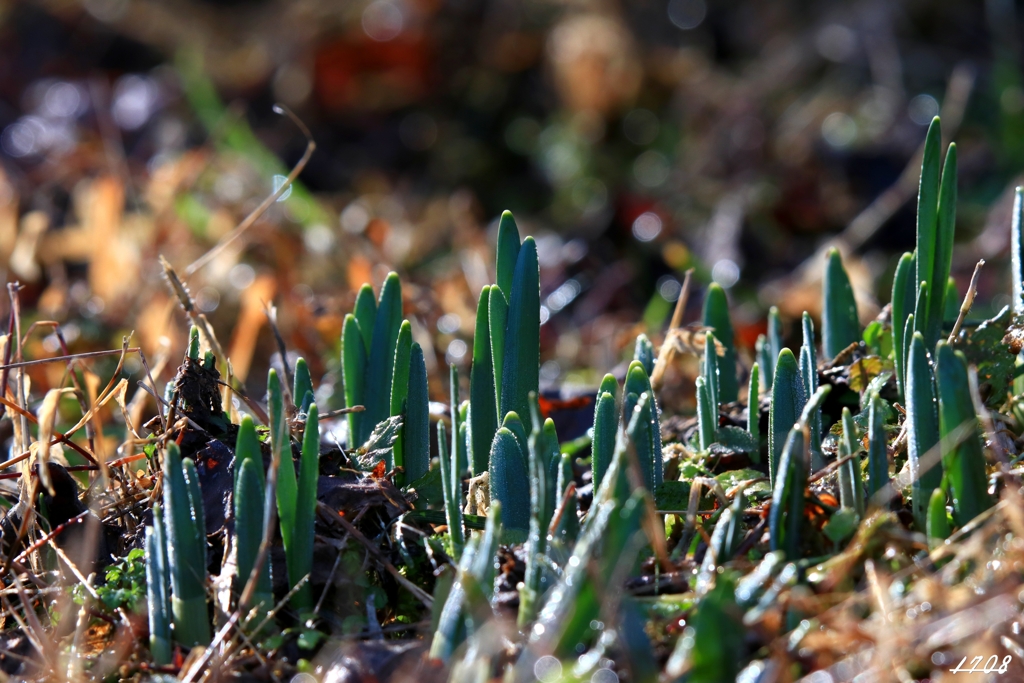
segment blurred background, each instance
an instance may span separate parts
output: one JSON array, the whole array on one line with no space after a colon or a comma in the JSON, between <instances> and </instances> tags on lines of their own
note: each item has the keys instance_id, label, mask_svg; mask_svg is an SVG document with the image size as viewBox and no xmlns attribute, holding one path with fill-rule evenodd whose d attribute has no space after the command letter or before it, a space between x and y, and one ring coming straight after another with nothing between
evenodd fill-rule
<instances>
[{"instance_id":1,"label":"blurred background","mask_svg":"<svg viewBox=\"0 0 1024 683\"><path fill-rule=\"evenodd\" d=\"M537 238L542 268L542 383L549 387L588 387L631 354L637 332L659 341L687 268L696 268L686 321L698 320L703 287L713 279L729 290L740 347L751 348L771 304L791 322L806 308L816 315L824 247L842 248L867 322L886 304L896 259L914 244L918 151L930 120L941 112L945 137L959 143L960 176L955 273L963 292L976 259L985 258L977 317L1009 303L1008 254L1011 192L1024 165L1024 84L1020 5L1012 0L864 0L860 1L612 0L42 0L0 3L0 256L8 283L18 281L24 321L57 320L64 339L43 326L24 348L27 357L118 347L128 332L152 360L168 353L167 378L184 348L187 324L163 278L162 254L187 283L197 307L209 317L239 376L258 397L276 345L264 312L272 302L287 348L310 359L322 382L320 403L340 404L337 357L342 321L361 282L380 283L391 268L402 273L406 309L442 397L443 363L457 363L468 374L476 297L491 275L497 216L511 208L522 232ZM281 183L306 150L307 137L274 103L286 104L309 127L317 147L291 188L240 238L188 276L185 269L222 239ZM59 382L65 369L52 365L32 370L36 383Z\"/></svg>"}]
</instances>

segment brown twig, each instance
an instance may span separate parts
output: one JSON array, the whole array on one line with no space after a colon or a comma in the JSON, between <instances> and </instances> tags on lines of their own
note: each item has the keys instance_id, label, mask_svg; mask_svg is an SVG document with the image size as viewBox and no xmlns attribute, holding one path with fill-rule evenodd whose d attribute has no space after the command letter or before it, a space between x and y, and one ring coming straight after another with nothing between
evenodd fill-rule
<instances>
[{"instance_id":1,"label":"brown twig","mask_svg":"<svg viewBox=\"0 0 1024 683\"><path fill-rule=\"evenodd\" d=\"M205 315L198 311L187 288L168 261L161 255L159 260L163 268L164 274L169 286L182 308L193 324L204 336L210 348L216 356L222 360L226 360L226 355Z\"/></svg>"},{"instance_id":2,"label":"brown twig","mask_svg":"<svg viewBox=\"0 0 1024 683\"><path fill-rule=\"evenodd\" d=\"M72 441L69 436L54 429L53 434L53 439L63 443L77 452L94 464L98 464L96 458L84 448ZM31 422L37 424L38 421L35 415L5 397L0 396L0 402Z\"/></svg>"},{"instance_id":3,"label":"brown twig","mask_svg":"<svg viewBox=\"0 0 1024 683\"><path fill-rule=\"evenodd\" d=\"M25 367L55 362L64 362L90 358L122 354L124 352L132 353L141 351L138 347L130 347L126 349L113 349L58 356L48 358L10 363L0 366L0 370L6 371L10 369Z\"/></svg>"},{"instance_id":4,"label":"brown twig","mask_svg":"<svg viewBox=\"0 0 1024 683\"><path fill-rule=\"evenodd\" d=\"M985 259L980 259L977 263L974 269L967 292L961 305L957 319L951 332L947 340L947 344L954 344L958 337L963 323L966 317L973 305L977 292L977 286L981 268L985 265Z\"/></svg>"},{"instance_id":5,"label":"brown twig","mask_svg":"<svg viewBox=\"0 0 1024 683\"><path fill-rule=\"evenodd\" d=\"M551 536L555 535L562 518L565 512L568 508L569 502L575 493L576 487L575 482L570 482L566 488L562 498L549 526L547 534Z\"/></svg>"},{"instance_id":6,"label":"brown twig","mask_svg":"<svg viewBox=\"0 0 1024 683\"><path fill-rule=\"evenodd\" d=\"M412 583L394 567L392 563L384 557L376 545L372 543L350 522L343 515L337 514L335 518L353 538L360 542L375 559L382 564L393 577L423 603L429 609L433 604L433 598L419 587Z\"/></svg>"},{"instance_id":7,"label":"brown twig","mask_svg":"<svg viewBox=\"0 0 1024 683\"><path fill-rule=\"evenodd\" d=\"M285 105L278 104L273 107L276 113L287 115L307 138L306 150L279 188L272 193L236 227L219 241L215 246L188 266L185 270L185 276L189 277L210 262L228 246L243 234L284 194L307 165L316 147L311 133L306 125L289 109Z\"/></svg>"},{"instance_id":8,"label":"brown twig","mask_svg":"<svg viewBox=\"0 0 1024 683\"><path fill-rule=\"evenodd\" d=\"M651 382L652 390L656 392L660 390L663 380L665 371L675 355L675 349L674 344L669 343L669 337L673 331L680 328L688 301L692 276L694 268L690 268L685 273L683 282L664 341L661 346L658 357L651 375Z\"/></svg>"}]
</instances>

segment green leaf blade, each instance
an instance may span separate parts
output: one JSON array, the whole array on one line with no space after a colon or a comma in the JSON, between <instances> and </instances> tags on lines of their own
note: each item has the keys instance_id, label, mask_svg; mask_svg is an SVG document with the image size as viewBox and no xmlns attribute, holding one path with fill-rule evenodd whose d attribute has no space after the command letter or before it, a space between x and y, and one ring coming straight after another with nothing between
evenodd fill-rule
<instances>
[{"instance_id":1,"label":"green leaf blade","mask_svg":"<svg viewBox=\"0 0 1024 683\"><path fill-rule=\"evenodd\" d=\"M396 348L402 322L402 296L400 280L396 273L390 273L383 284L376 313L366 369L364 402L365 408L361 422L361 433L356 441L362 444L378 423L390 416L390 395L392 383Z\"/></svg>"},{"instance_id":2,"label":"green leaf blade","mask_svg":"<svg viewBox=\"0 0 1024 683\"><path fill-rule=\"evenodd\" d=\"M361 329L361 325L354 314L348 314L345 318L342 335L342 369L346 408L351 408L364 404L364 394L367 358L367 349ZM354 412L347 415L349 431L349 447L354 448L362 443L359 439L362 432L363 413Z\"/></svg>"},{"instance_id":3,"label":"green leaf blade","mask_svg":"<svg viewBox=\"0 0 1024 683\"><path fill-rule=\"evenodd\" d=\"M823 283L823 307L822 320L824 357L829 360L835 358L843 349L860 340L861 336L856 304L852 287L837 248L829 249L826 261Z\"/></svg>"},{"instance_id":4,"label":"green leaf blade","mask_svg":"<svg viewBox=\"0 0 1024 683\"><path fill-rule=\"evenodd\" d=\"M615 436L617 428L616 395L618 387L613 375L607 374L603 380L596 400L593 429L592 450L592 462L594 490L597 490L611 462L615 445Z\"/></svg>"},{"instance_id":5,"label":"green leaf blade","mask_svg":"<svg viewBox=\"0 0 1024 683\"><path fill-rule=\"evenodd\" d=\"M504 358L502 371L501 408L499 416L514 410L521 416L529 415L529 392L538 392L539 372L540 297L539 282L539 268L536 245L531 236L523 242L516 265L506 324Z\"/></svg>"},{"instance_id":6,"label":"green leaf blade","mask_svg":"<svg viewBox=\"0 0 1024 683\"><path fill-rule=\"evenodd\" d=\"M405 419L403 426L404 438L405 481L413 483L428 473L430 459L429 428L429 392L427 372L422 349L419 344L414 342L410 353L408 395L406 400Z\"/></svg>"},{"instance_id":7,"label":"green leaf blade","mask_svg":"<svg viewBox=\"0 0 1024 683\"><path fill-rule=\"evenodd\" d=\"M708 288L705 296L702 313L702 319L705 326L713 328L715 337L720 341L725 350L720 360L719 375L719 399L721 403L730 403L737 400L739 386L736 374L735 336L729 313L728 299L725 290L717 283L712 283Z\"/></svg>"},{"instance_id":8,"label":"green leaf blade","mask_svg":"<svg viewBox=\"0 0 1024 683\"><path fill-rule=\"evenodd\" d=\"M521 240L517 225L511 212L506 210L502 214L499 220L497 244L496 249L496 279L497 285L507 301L511 300L515 270L521 249Z\"/></svg>"},{"instance_id":9,"label":"green leaf blade","mask_svg":"<svg viewBox=\"0 0 1024 683\"><path fill-rule=\"evenodd\" d=\"M939 421L933 373L927 354L923 335L915 332L911 343L907 372L907 449L910 473L912 481L912 505L916 520L923 522L931 492L940 486L942 473L938 458L930 464L924 458L939 441Z\"/></svg>"},{"instance_id":10,"label":"green leaf blade","mask_svg":"<svg viewBox=\"0 0 1024 683\"><path fill-rule=\"evenodd\" d=\"M934 117L930 125L925 140L918 195L916 242L916 274L915 291L920 291L921 284L925 282L934 282L933 275L936 271L935 263L938 250L938 231L937 227L941 160L941 127L938 117ZM925 308L917 308L916 313L920 323L929 328L928 315L931 309L926 300Z\"/></svg>"},{"instance_id":11,"label":"green leaf blade","mask_svg":"<svg viewBox=\"0 0 1024 683\"><path fill-rule=\"evenodd\" d=\"M404 416L407 397L408 397L411 348L412 344L411 325L408 320L403 320L396 343L396 347L390 396L390 409L389 416ZM405 426L403 421L403 426L398 432L387 466L389 471L397 467L404 467L405 461L404 438Z\"/></svg>"},{"instance_id":12,"label":"green leaf blade","mask_svg":"<svg viewBox=\"0 0 1024 683\"><path fill-rule=\"evenodd\" d=\"M498 426L497 421L494 366L492 360L489 327L489 310L490 286L484 286L481 291L478 302L475 324L470 382L470 417L471 463L473 474L478 475L487 470L491 443Z\"/></svg>"},{"instance_id":13,"label":"green leaf blade","mask_svg":"<svg viewBox=\"0 0 1024 683\"><path fill-rule=\"evenodd\" d=\"M991 506L992 502L987 491L987 476L975 410L971 398L966 365L962 355L957 353L946 342L939 342L936 353L936 376L943 469L950 486L956 522L962 526Z\"/></svg>"},{"instance_id":14,"label":"green leaf blade","mask_svg":"<svg viewBox=\"0 0 1024 683\"><path fill-rule=\"evenodd\" d=\"M773 487L785 441L792 427L799 419L805 400L797 362L791 350L783 349L776 364L776 375L772 387L772 400L769 413L769 470Z\"/></svg>"},{"instance_id":15,"label":"green leaf blade","mask_svg":"<svg viewBox=\"0 0 1024 683\"><path fill-rule=\"evenodd\" d=\"M897 265L894 277L891 301L894 361L898 391L901 398L906 396L905 382L907 371L906 349L904 335L907 316L912 314L915 304L916 284L915 277L916 263L915 256L910 253L903 253Z\"/></svg>"}]
</instances>

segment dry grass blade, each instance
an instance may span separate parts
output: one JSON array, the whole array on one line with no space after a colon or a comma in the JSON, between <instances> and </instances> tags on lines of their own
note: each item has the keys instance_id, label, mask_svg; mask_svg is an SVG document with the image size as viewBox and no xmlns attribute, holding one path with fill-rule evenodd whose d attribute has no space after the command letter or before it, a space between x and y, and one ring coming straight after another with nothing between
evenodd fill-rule
<instances>
[{"instance_id":1,"label":"dry grass blade","mask_svg":"<svg viewBox=\"0 0 1024 683\"><path fill-rule=\"evenodd\" d=\"M433 606L433 598L419 587L412 583L403 575L394 566L380 551L375 544L371 542L347 519L331 510L319 502L318 509L322 509L340 523L351 536L361 543L374 558L383 565L392 576L405 588L422 602L428 608Z\"/></svg>"},{"instance_id":2,"label":"dry grass blade","mask_svg":"<svg viewBox=\"0 0 1024 683\"><path fill-rule=\"evenodd\" d=\"M191 322L199 329L208 346L218 358L224 361L227 357L217 338L212 327L205 315L199 312L187 288L168 261L161 255L159 259L168 285Z\"/></svg>"},{"instance_id":3,"label":"dry grass blade","mask_svg":"<svg viewBox=\"0 0 1024 683\"><path fill-rule=\"evenodd\" d=\"M55 495L52 482L49 474L50 444L56 418L59 401L67 389L51 389L46 393L38 411L38 422L39 426L38 439L34 446L36 446L36 460L42 485L51 495ZM23 475L27 476L31 468L25 468Z\"/></svg>"},{"instance_id":4,"label":"dry grass blade","mask_svg":"<svg viewBox=\"0 0 1024 683\"><path fill-rule=\"evenodd\" d=\"M681 328L683 317L689 296L691 280L694 268L690 268L685 272L684 279L673 313L666 338L662 345L650 379L653 390L658 392L664 379L664 374L672 360L676 350L674 345L668 343L668 335Z\"/></svg>"},{"instance_id":5,"label":"dry grass blade","mask_svg":"<svg viewBox=\"0 0 1024 683\"><path fill-rule=\"evenodd\" d=\"M52 440L63 443L77 452L94 464L98 463L94 455L80 445L72 441L69 435L54 429ZM29 412L16 403L4 397L0 397L0 403L19 414L20 416L33 423L37 423L37 418ZM20 457L29 457L30 449L26 449Z\"/></svg>"},{"instance_id":6,"label":"dry grass blade","mask_svg":"<svg viewBox=\"0 0 1024 683\"><path fill-rule=\"evenodd\" d=\"M852 221L839 238L851 249L857 249L868 241L917 191L924 146L923 142L896 182L880 195ZM943 123L944 145L948 143L958 130L974 85L975 75L973 67L961 63L953 71L947 86L940 115Z\"/></svg>"},{"instance_id":7,"label":"dry grass blade","mask_svg":"<svg viewBox=\"0 0 1024 683\"><path fill-rule=\"evenodd\" d=\"M252 399L244 392L226 382L218 380L218 383L240 398L253 413L254 416L264 425L269 425L269 417L263 407L258 403Z\"/></svg>"},{"instance_id":8,"label":"dry grass blade","mask_svg":"<svg viewBox=\"0 0 1024 683\"><path fill-rule=\"evenodd\" d=\"M10 363L0 366L0 370L6 371L11 369L28 367L47 363L64 362L123 354L124 353L135 353L140 352L140 347L127 347L129 348L116 350L114 349L80 353L26 361L22 361Z\"/></svg>"},{"instance_id":9,"label":"dry grass blade","mask_svg":"<svg viewBox=\"0 0 1024 683\"><path fill-rule=\"evenodd\" d=\"M300 129L307 139L307 144L305 152L279 187L272 193L236 227L219 241L215 246L188 266L185 271L186 277L191 276L221 253L225 248L245 233L267 210L274 203L279 200L307 165L315 149L316 145L308 128L290 109L278 103L274 108L275 112L287 115Z\"/></svg>"}]
</instances>

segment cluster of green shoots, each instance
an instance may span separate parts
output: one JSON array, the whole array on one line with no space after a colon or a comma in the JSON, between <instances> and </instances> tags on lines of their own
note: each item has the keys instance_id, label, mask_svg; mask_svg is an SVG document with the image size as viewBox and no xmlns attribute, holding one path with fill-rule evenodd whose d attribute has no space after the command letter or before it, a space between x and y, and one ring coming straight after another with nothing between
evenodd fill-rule
<instances>
[{"instance_id":1,"label":"cluster of green shoots","mask_svg":"<svg viewBox=\"0 0 1024 683\"><path fill-rule=\"evenodd\" d=\"M312 567L317 484L319 476L319 425L310 372L303 358L296 362L292 395L296 410L295 422L304 424L298 469L296 476L283 388L275 369L268 376L270 467L265 470L260 440L252 417L244 416L240 421L235 449L233 489L234 533L231 540L236 569L233 588L234 604L246 617L246 626L253 637L265 632L274 605L268 548L275 510L285 551L290 605L301 614L313 608L313 595L307 580ZM146 567L151 651L155 662L165 664L171 660L172 640L186 647L210 644L211 634L207 596L207 541L204 508L194 460L181 457L179 447L172 441L163 452L162 503L153 506L153 526L146 528ZM210 353L200 362L198 329L193 328L186 363L203 363L208 369L214 366Z\"/></svg>"},{"instance_id":2,"label":"cluster of green shoots","mask_svg":"<svg viewBox=\"0 0 1024 683\"><path fill-rule=\"evenodd\" d=\"M607 591L635 570L645 547L663 552L665 527L654 515L667 472L655 393L650 379L656 361L653 345L641 334L621 387L614 376L606 375L597 390L591 445L594 496L587 516L580 516L570 455L562 451L553 421L542 417L538 404L540 292L537 246L532 238L521 239L512 215L505 211L499 222L494 284L482 288L477 307L468 400L460 400L457 368L450 367L450 422L437 422L437 465L431 464L429 399L425 358L402 314L401 282L391 272L376 298L370 285L363 286L343 327L342 364L346 408L364 407L347 415L348 446L387 441L376 461L360 461L367 470L383 461L402 489L424 490L439 476L453 566L436 575L430 656L446 662L491 619L498 543L526 543L527 567L519 592L518 623L526 637L526 647L512 667L528 677L539 657L574 658L585 650L574 672L582 677L613 644L600 619L611 613L628 622L636 618L627 599ZM832 386L818 384L823 363L841 365L867 346L892 360L898 394L906 409L905 427L915 525L937 543L991 505L971 375L953 334L943 340L944 325L957 314L958 295L950 277L956 198L956 148L951 145L942 164L938 118L928 130L921 175L916 250L900 259L893 287L891 333L876 322L862 331L853 290L838 250L828 252L824 269L820 357L812 318L804 312L799 354L783 347L782 320L774 307L747 378L748 428L719 427L722 406L740 399L740 370L725 291L716 285L708 287L703 306L704 354L696 383L697 427L688 446L698 456L721 448L748 453L754 464L761 459L760 394L770 395L766 468L771 490L769 571L800 557L809 478L829 466L824 444L830 432L838 437L839 514L855 523L894 499L887 434L896 414L880 393L891 375L879 373L862 389L858 415L845 406L837 426L826 424L822 408ZM311 607L311 593L302 583L311 567L319 440L312 386L305 363L298 363L293 397L304 432L296 477L281 385L273 370L269 378L270 466L265 474L258 435L251 419L242 419L236 449L234 502L237 605L249 609L261 629L273 600L266 549L275 501L285 548L291 602L299 611ZM171 443L164 454L163 501L146 536L153 657L166 662L172 638L184 646L210 642L205 591L206 548L202 505L193 464ZM740 551L745 500L742 490L708 522L714 526L695 592L709 602L696 619L713 620L720 589L744 604L748 586L714 588L716 568ZM462 485L467 477L485 484L490 497L483 532L468 532ZM628 627L617 636L639 667L644 667L643 643L631 642ZM1014 260L1015 309L1024 309L1020 257ZM693 650L682 638L669 672ZM458 666L483 666L481 657L467 658ZM197 345L189 362L199 362Z\"/></svg>"}]
</instances>

